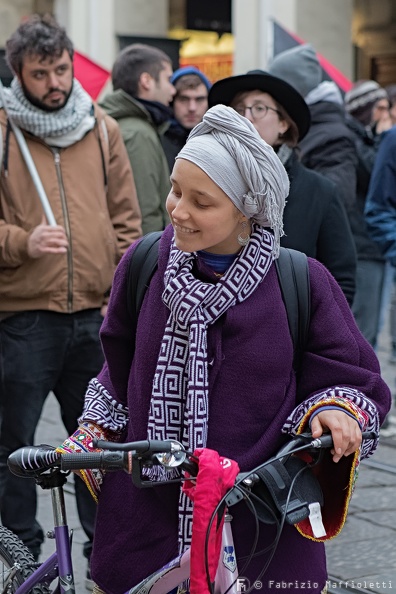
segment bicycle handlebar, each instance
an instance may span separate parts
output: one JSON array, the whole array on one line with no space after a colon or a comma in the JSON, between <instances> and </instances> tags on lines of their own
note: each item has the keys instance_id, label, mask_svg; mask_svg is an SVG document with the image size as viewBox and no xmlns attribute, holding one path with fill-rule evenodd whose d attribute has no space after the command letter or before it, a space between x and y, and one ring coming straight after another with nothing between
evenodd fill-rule
<instances>
[{"instance_id":1,"label":"bicycle handlebar","mask_svg":"<svg viewBox=\"0 0 396 594\"><path fill-rule=\"evenodd\" d=\"M119 444L100 440L95 445L106 449L95 452L65 453L57 452L55 448L45 445L24 447L17 450L8 457L8 465L11 472L18 476L26 478L35 478L54 468L65 472L73 470L94 469L109 471L124 470L132 475L132 479L137 486L143 486L135 469L139 469L143 466L161 465L167 468L178 467L196 476L199 466L187 456L181 444L174 440L165 440L141 441Z\"/></svg>"},{"instance_id":2,"label":"bicycle handlebar","mask_svg":"<svg viewBox=\"0 0 396 594\"><path fill-rule=\"evenodd\" d=\"M37 477L54 467L63 471L90 469L99 469L109 471L124 470L132 474L133 481L138 487L158 485L147 480L145 485L138 477L143 466L150 466L157 463L167 468L179 468L188 472L193 476L197 474L198 466L189 453L185 452L181 444L174 440L148 440L119 444L115 442L108 442L100 440L95 445L104 449L99 452L69 453L59 453L53 447L45 445L37 446L28 446L15 451L8 457L8 465L11 472L19 477ZM271 460L290 456L293 452L313 448L331 448L333 444L331 434L326 434L314 440L311 434L300 434L285 444ZM377 434L373 432L365 432L361 435L363 440L378 438ZM240 473L239 477L246 476L252 473ZM177 461L173 465L170 461L170 457Z\"/></svg>"},{"instance_id":3,"label":"bicycle handlebar","mask_svg":"<svg viewBox=\"0 0 396 594\"><path fill-rule=\"evenodd\" d=\"M130 457L128 452L121 452L104 451L100 452L85 452L77 454L67 453L63 454L59 454L59 465L62 471L92 469L99 469L109 471L127 470L130 466Z\"/></svg>"},{"instance_id":4,"label":"bicycle handlebar","mask_svg":"<svg viewBox=\"0 0 396 594\"><path fill-rule=\"evenodd\" d=\"M123 443L111 442L103 440L95 440L94 438L93 443L94 447L111 451L117 451L132 452L137 455L141 456L167 452L171 453L183 451L182 445L178 442L174 440L147 440Z\"/></svg>"},{"instance_id":5,"label":"bicycle handlebar","mask_svg":"<svg viewBox=\"0 0 396 594\"><path fill-rule=\"evenodd\" d=\"M311 447L315 449L322 448L324 449L333 447L333 441L331 433L324 433L321 437L313 439L311 433L303 433L296 436L292 441L288 442L287 447L290 443L295 446L299 441L303 444L308 444L308 447ZM370 440L374 440L378 438L378 434L373 431L366 431L362 433L362 441Z\"/></svg>"}]
</instances>

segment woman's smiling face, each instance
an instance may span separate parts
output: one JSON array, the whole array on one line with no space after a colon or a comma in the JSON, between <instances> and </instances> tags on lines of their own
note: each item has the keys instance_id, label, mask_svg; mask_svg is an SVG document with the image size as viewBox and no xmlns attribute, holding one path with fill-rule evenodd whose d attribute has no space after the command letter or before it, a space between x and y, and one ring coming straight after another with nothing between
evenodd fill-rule
<instances>
[{"instance_id":1,"label":"woman's smiling face","mask_svg":"<svg viewBox=\"0 0 396 594\"><path fill-rule=\"evenodd\" d=\"M178 158L176 162L171 177L172 187L167 199L166 207L174 229L176 247L183 251L188 252L203 250L213 253L224 254L237 253L241 248L237 238L243 229L242 223L247 221L247 217L239 211L224 191L212 181L206 173L196 165L186 159Z\"/></svg>"}]
</instances>

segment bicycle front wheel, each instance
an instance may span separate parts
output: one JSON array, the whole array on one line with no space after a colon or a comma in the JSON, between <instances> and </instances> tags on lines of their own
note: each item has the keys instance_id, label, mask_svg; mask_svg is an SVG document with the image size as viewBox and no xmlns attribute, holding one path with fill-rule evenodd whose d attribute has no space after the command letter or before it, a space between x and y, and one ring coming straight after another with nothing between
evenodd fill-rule
<instances>
[{"instance_id":1,"label":"bicycle front wheel","mask_svg":"<svg viewBox=\"0 0 396 594\"><path fill-rule=\"evenodd\" d=\"M35 570L37 565L32 554L19 538L12 532L4 527L0 526L0 591L4 591L5 586L7 594L13 594L17 589ZM45 584L39 584L31 590L32 594L49 594L50 590ZM11 574L14 574L9 583L6 588L6 583Z\"/></svg>"}]
</instances>

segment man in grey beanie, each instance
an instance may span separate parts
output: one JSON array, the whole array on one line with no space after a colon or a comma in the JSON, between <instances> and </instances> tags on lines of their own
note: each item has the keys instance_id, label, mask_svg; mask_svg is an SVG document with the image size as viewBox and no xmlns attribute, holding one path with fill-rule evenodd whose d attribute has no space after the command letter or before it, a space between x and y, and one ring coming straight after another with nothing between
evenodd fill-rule
<instances>
[{"instance_id":1,"label":"man in grey beanie","mask_svg":"<svg viewBox=\"0 0 396 594\"><path fill-rule=\"evenodd\" d=\"M357 157L353 138L345 122L345 112L342 95L336 84L332 81L323 80L323 73L316 53L311 44L304 44L285 51L275 56L270 65L269 72L291 84L304 98L310 109L311 117L311 126L309 132L300 144L302 164L325 175L337 185L347 211L351 210L355 201Z\"/></svg>"},{"instance_id":2,"label":"man in grey beanie","mask_svg":"<svg viewBox=\"0 0 396 594\"><path fill-rule=\"evenodd\" d=\"M355 83L350 91L344 95L345 105L347 113L346 122L353 135L358 159L356 198L356 206L350 215L350 226L355 239L356 249L358 258L356 280L356 291L352 309L356 321L363 335L372 346L376 347L380 327L381 311L388 286L385 260L378 245L370 236L364 214L371 176L378 150L382 137L382 133L377 133L384 124L390 126L389 103L386 92L375 80L362 80ZM377 104L386 110L378 109L374 113L374 108ZM377 132L377 118L381 117L385 118L378 125Z\"/></svg>"},{"instance_id":3,"label":"man in grey beanie","mask_svg":"<svg viewBox=\"0 0 396 594\"><path fill-rule=\"evenodd\" d=\"M274 75L285 80L290 84L305 98L311 90L317 87L322 81L322 70L315 51L311 44L303 44L282 52L274 57L269 70Z\"/></svg>"}]
</instances>

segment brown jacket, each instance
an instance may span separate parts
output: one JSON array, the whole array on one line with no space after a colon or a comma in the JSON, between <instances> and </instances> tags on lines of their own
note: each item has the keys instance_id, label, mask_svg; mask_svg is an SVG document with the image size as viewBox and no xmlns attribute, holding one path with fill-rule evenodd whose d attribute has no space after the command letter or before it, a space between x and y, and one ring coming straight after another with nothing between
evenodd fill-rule
<instances>
[{"instance_id":1,"label":"brown jacket","mask_svg":"<svg viewBox=\"0 0 396 594\"><path fill-rule=\"evenodd\" d=\"M141 235L141 218L133 177L125 147L116 122L95 106L96 125L83 139L66 148L55 149L36 137L25 133L27 143L45 190L57 224L64 226L69 242L68 253L60 255L49 254L37 259L31 259L27 252L27 239L32 230L42 222L43 210L38 195L12 132L7 134L7 119L4 110L0 110L0 123L3 142L3 156L0 181L0 312L11 312L40 309L69 313L85 309L100 307L104 302L104 295L110 288L115 267L122 254L133 241Z\"/></svg>"}]
</instances>

